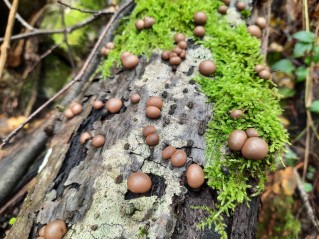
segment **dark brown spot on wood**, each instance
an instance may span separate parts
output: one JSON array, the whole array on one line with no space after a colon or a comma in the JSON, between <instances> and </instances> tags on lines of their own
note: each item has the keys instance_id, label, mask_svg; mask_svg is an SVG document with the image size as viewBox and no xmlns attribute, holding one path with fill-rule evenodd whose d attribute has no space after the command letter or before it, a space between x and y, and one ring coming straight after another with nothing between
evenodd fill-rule
<instances>
[{"instance_id":1,"label":"dark brown spot on wood","mask_svg":"<svg viewBox=\"0 0 319 239\"><path fill-rule=\"evenodd\" d=\"M185 88L183 89L183 93L187 93L189 91L187 90L189 89Z\"/></svg>"},{"instance_id":2,"label":"dark brown spot on wood","mask_svg":"<svg viewBox=\"0 0 319 239\"><path fill-rule=\"evenodd\" d=\"M122 175L118 175L115 179L115 181L113 181L117 184L120 184L123 180L123 176Z\"/></svg>"},{"instance_id":3,"label":"dark brown spot on wood","mask_svg":"<svg viewBox=\"0 0 319 239\"><path fill-rule=\"evenodd\" d=\"M167 98L168 94L167 90L166 92L165 90L163 93L162 91L162 96L163 98Z\"/></svg>"},{"instance_id":4,"label":"dark brown spot on wood","mask_svg":"<svg viewBox=\"0 0 319 239\"><path fill-rule=\"evenodd\" d=\"M203 135L205 134L207 122L204 120L203 120L199 122L198 129L198 134L202 136Z\"/></svg>"},{"instance_id":5,"label":"dark brown spot on wood","mask_svg":"<svg viewBox=\"0 0 319 239\"><path fill-rule=\"evenodd\" d=\"M128 143L127 142L124 146L124 149L127 150L130 148L130 144Z\"/></svg>"}]
</instances>

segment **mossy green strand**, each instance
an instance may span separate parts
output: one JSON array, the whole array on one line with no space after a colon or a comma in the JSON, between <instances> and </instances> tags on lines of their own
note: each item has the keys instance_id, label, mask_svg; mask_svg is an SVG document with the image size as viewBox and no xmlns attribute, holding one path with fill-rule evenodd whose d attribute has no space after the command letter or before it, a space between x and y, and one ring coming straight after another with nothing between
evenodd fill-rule
<instances>
[{"instance_id":1,"label":"mossy green strand","mask_svg":"<svg viewBox=\"0 0 319 239\"><path fill-rule=\"evenodd\" d=\"M200 227L215 225L215 230L219 232L223 238L228 238L224 230L226 226L223 222L222 213L230 214L238 204L249 200L247 189L252 187L248 182L250 177L257 179L259 183L253 190L258 194L263 190L267 172L276 169L276 159L280 158L285 145L288 141L288 136L278 116L282 112L279 103L280 97L276 89L271 82L260 79L256 74L254 70L255 65L263 63L263 58L260 53L260 41L247 33L245 24L231 27L223 17L217 13L217 9L221 2L214 0L138 0L131 16L125 19L114 40L116 47L103 62L100 68L106 77L110 75L110 69L114 63L119 64L119 57L122 52L127 51L137 55L144 54L149 57L154 49L168 50L174 48L173 36L175 32L181 32L191 38L194 26L193 16L196 11L204 11L208 16L208 21L206 25L206 36L203 40L195 39L197 43L209 49L212 53L213 59L217 66L215 77L205 77L199 74L195 78L202 91L214 106L212 119L209 123L206 135L207 146L206 151L207 163L205 171L209 186L218 191L218 197L219 205L215 208L203 208L211 214L206 221L201 223ZM239 152L227 154L223 153L228 136L235 129L245 130L251 127L257 128L260 136L269 144L269 154L265 160L245 160ZM145 16L150 16L156 18L156 23L150 30L137 31L135 27L135 21ZM229 112L234 109L244 110L244 115L239 119L233 119L229 117ZM224 173L225 167L229 173Z\"/></svg>"}]
</instances>

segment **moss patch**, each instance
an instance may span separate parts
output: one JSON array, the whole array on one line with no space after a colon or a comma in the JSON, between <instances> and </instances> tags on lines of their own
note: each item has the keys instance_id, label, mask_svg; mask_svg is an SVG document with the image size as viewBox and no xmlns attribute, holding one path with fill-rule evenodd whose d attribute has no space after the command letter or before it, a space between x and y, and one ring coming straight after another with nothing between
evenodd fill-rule
<instances>
[{"instance_id":1,"label":"moss patch","mask_svg":"<svg viewBox=\"0 0 319 239\"><path fill-rule=\"evenodd\" d=\"M214 0L196 0L192 1L182 0L175 1L171 0L137 0L136 7L131 16L126 19L114 40L116 47L102 64L100 69L107 77L110 73L110 69L113 64L118 63L121 52L129 51L134 54L145 54L149 56L154 49L171 49L173 45L173 38L174 32L182 32L191 38L194 26L193 15L197 10L206 11L208 18L205 40L194 39L198 43L211 50L217 69L214 78L209 78L198 75L194 78L201 86L202 91L214 105L213 119L209 124L206 134L207 147L206 152L208 162L205 168L208 185L215 189L219 192L218 199L220 203L215 209L206 208L210 214L206 221L200 224L201 228L214 223L217 231L221 234L222 238L226 238L225 227L222 216L224 213L228 214L233 211L238 204L249 200L247 191L251 186L248 181L252 178L258 181L258 187L254 190L257 194L262 191L266 178L266 173L275 168L277 159L282 153L284 144L288 141L288 137L278 117L281 112L279 105L279 96L277 91L269 81L265 81L257 77L254 71L254 66L263 62L260 52L260 41L250 36L247 32L244 24L233 27L229 26L225 19L217 13L217 9L221 2ZM269 156L264 160L258 161L246 160L238 153L222 153L229 134L236 129L245 129L252 127L257 129L261 137L269 143ZM145 16L151 16L155 18L157 23L151 29L138 32L135 28L135 20ZM245 116L238 120L234 120L229 117L229 111L236 108L245 110Z\"/></svg>"}]
</instances>

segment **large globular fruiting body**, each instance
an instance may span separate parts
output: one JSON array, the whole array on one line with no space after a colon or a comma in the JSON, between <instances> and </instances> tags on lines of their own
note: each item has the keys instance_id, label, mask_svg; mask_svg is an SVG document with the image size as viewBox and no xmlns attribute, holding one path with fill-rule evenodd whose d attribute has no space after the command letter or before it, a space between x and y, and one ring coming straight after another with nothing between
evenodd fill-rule
<instances>
[{"instance_id":1,"label":"large globular fruiting body","mask_svg":"<svg viewBox=\"0 0 319 239\"><path fill-rule=\"evenodd\" d=\"M146 174L142 172L135 172L130 175L127 180L127 188L133 193L144 193L148 192L151 188L152 187L152 183L150 177Z\"/></svg>"},{"instance_id":2,"label":"large globular fruiting body","mask_svg":"<svg viewBox=\"0 0 319 239\"><path fill-rule=\"evenodd\" d=\"M187 169L186 173L187 183L191 188L196 189L202 186L205 180L205 176L203 170L199 165L195 164L191 164Z\"/></svg>"},{"instance_id":3,"label":"large globular fruiting body","mask_svg":"<svg viewBox=\"0 0 319 239\"><path fill-rule=\"evenodd\" d=\"M229 148L233 151L240 151L244 145L247 139L247 136L245 131L241 130L234 130L230 135L228 139L228 144Z\"/></svg>"},{"instance_id":4,"label":"large globular fruiting body","mask_svg":"<svg viewBox=\"0 0 319 239\"><path fill-rule=\"evenodd\" d=\"M65 222L61 220L54 220L50 222L45 226L44 233L46 239L62 239L65 234L66 234L67 230L67 228Z\"/></svg>"},{"instance_id":5,"label":"large globular fruiting body","mask_svg":"<svg viewBox=\"0 0 319 239\"><path fill-rule=\"evenodd\" d=\"M268 152L268 144L262 138L256 137L250 137L252 138L248 138L241 150L242 155L247 159L258 160L264 159L267 156Z\"/></svg>"}]
</instances>

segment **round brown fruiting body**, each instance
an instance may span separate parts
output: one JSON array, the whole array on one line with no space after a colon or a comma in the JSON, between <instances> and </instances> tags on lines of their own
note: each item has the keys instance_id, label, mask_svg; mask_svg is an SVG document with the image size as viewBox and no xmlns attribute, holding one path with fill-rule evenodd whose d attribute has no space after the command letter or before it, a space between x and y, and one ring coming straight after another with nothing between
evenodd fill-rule
<instances>
[{"instance_id":1,"label":"round brown fruiting body","mask_svg":"<svg viewBox=\"0 0 319 239\"><path fill-rule=\"evenodd\" d=\"M260 38L262 34L262 33L259 27L255 25L251 25L247 27L247 30L251 35L257 37L255 38Z\"/></svg>"},{"instance_id":2,"label":"round brown fruiting body","mask_svg":"<svg viewBox=\"0 0 319 239\"><path fill-rule=\"evenodd\" d=\"M93 103L93 108L97 110L103 108L104 107L104 103L103 102L99 100L95 100Z\"/></svg>"},{"instance_id":3,"label":"round brown fruiting body","mask_svg":"<svg viewBox=\"0 0 319 239\"><path fill-rule=\"evenodd\" d=\"M172 146L168 146L163 150L162 154L162 158L164 159L168 159L171 158L172 155L176 152L176 148Z\"/></svg>"},{"instance_id":4,"label":"round brown fruiting body","mask_svg":"<svg viewBox=\"0 0 319 239\"><path fill-rule=\"evenodd\" d=\"M144 29L144 21L142 19L138 19L135 23L135 26L138 31L140 31Z\"/></svg>"},{"instance_id":5,"label":"round brown fruiting body","mask_svg":"<svg viewBox=\"0 0 319 239\"><path fill-rule=\"evenodd\" d=\"M170 52L170 58L175 57L179 56L176 54L178 53L173 52Z\"/></svg>"},{"instance_id":6,"label":"round brown fruiting body","mask_svg":"<svg viewBox=\"0 0 319 239\"><path fill-rule=\"evenodd\" d=\"M199 165L195 164L191 164L187 169L186 173L187 183L191 188L195 189L199 188L204 184L205 180L205 176L203 170Z\"/></svg>"},{"instance_id":7,"label":"round brown fruiting body","mask_svg":"<svg viewBox=\"0 0 319 239\"><path fill-rule=\"evenodd\" d=\"M246 3L244 2L238 2L236 5L238 11L243 11L246 7Z\"/></svg>"},{"instance_id":8,"label":"round brown fruiting body","mask_svg":"<svg viewBox=\"0 0 319 239\"><path fill-rule=\"evenodd\" d=\"M180 58L183 59L187 58L186 57L186 51L184 50L183 49L180 55Z\"/></svg>"},{"instance_id":9,"label":"round brown fruiting body","mask_svg":"<svg viewBox=\"0 0 319 239\"><path fill-rule=\"evenodd\" d=\"M139 60L137 56L130 54L132 55L129 55L123 58L122 62L123 66L125 69L129 69L129 70L133 69L139 64Z\"/></svg>"},{"instance_id":10,"label":"round brown fruiting body","mask_svg":"<svg viewBox=\"0 0 319 239\"><path fill-rule=\"evenodd\" d=\"M160 117L161 116L161 112L160 109L156 108L158 107L152 106L148 106L146 109L146 116L152 119L156 119Z\"/></svg>"},{"instance_id":11,"label":"round brown fruiting body","mask_svg":"<svg viewBox=\"0 0 319 239\"><path fill-rule=\"evenodd\" d=\"M206 60L202 61L199 65L199 71L202 75L207 76L209 76L216 72L216 67L215 63L209 60Z\"/></svg>"},{"instance_id":12,"label":"round brown fruiting body","mask_svg":"<svg viewBox=\"0 0 319 239\"><path fill-rule=\"evenodd\" d=\"M127 56L131 55L131 53L127 51L126 51L122 53L120 57L121 62L123 62L123 61Z\"/></svg>"},{"instance_id":13,"label":"round brown fruiting body","mask_svg":"<svg viewBox=\"0 0 319 239\"><path fill-rule=\"evenodd\" d=\"M170 59L170 51L163 51L161 54L161 56L162 60L167 61Z\"/></svg>"},{"instance_id":14,"label":"round brown fruiting body","mask_svg":"<svg viewBox=\"0 0 319 239\"><path fill-rule=\"evenodd\" d=\"M242 117L243 113L243 111L238 109L235 109L230 112L230 117L236 119L238 119Z\"/></svg>"},{"instance_id":15,"label":"round brown fruiting body","mask_svg":"<svg viewBox=\"0 0 319 239\"><path fill-rule=\"evenodd\" d=\"M196 25L205 25L207 21L207 16L204 12L198 11L200 12L196 12L193 17L194 21Z\"/></svg>"},{"instance_id":16,"label":"round brown fruiting body","mask_svg":"<svg viewBox=\"0 0 319 239\"><path fill-rule=\"evenodd\" d=\"M77 115L81 113L83 108L81 104L77 103L73 103L70 108L74 115Z\"/></svg>"},{"instance_id":17,"label":"round brown fruiting body","mask_svg":"<svg viewBox=\"0 0 319 239\"><path fill-rule=\"evenodd\" d=\"M271 77L271 73L267 70L263 70L258 73L259 77L265 80L269 80Z\"/></svg>"},{"instance_id":18,"label":"round brown fruiting body","mask_svg":"<svg viewBox=\"0 0 319 239\"><path fill-rule=\"evenodd\" d=\"M145 17L144 20L144 28L147 29L151 28L155 23L157 21L152 17Z\"/></svg>"},{"instance_id":19,"label":"round brown fruiting body","mask_svg":"<svg viewBox=\"0 0 319 239\"><path fill-rule=\"evenodd\" d=\"M187 156L185 152L186 151L180 150L176 150L174 154L171 157L171 164L176 167L181 167L185 165L187 160Z\"/></svg>"},{"instance_id":20,"label":"round brown fruiting body","mask_svg":"<svg viewBox=\"0 0 319 239\"><path fill-rule=\"evenodd\" d=\"M106 56L109 54L110 51L111 50L104 47L102 47L101 50L101 55L105 57Z\"/></svg>"},{"instance_id":21,"label":"round brown fruiting body","mask_svg":"<svg viewBox=\"0 0 319 239\"><path fill-rule=\"evenodd\" d=\"M80 143L83 144L88 140L89 140L93 137L92 136L90 132L85 132L81 134L80 139Z\"/></svg>"},{"instance_id":22,"label":"round brown fruiting body","mask_svg":"<svg viewBox=\"0 0 319 239\"><path fill-rule=\"evenodd\" d=\"M44 237L45 235L45 227L47 226L42 226L44 227L40 227L42 228L40 229L38 234L39 234L40 237Z\"/></svg>"},{"instance_id":23,"label":"round brown fruiting body","mask_svg":"<svg viewBox=\"0 0 319 239\"><path fill-rule=\"evenodd\" d=\"M193 32L194 36L199 37L204 37L206 32L205 28L202 26L196 26Z\"/></svg>"},{"instance_id":24,"label":"round brown fruiting body","mask_svg":"<svg viewBox=\"0 0 319 239\"><path fill-rule=\"evenodd\" d=\"M127 182L127 189L133 193L146 193L151 189L152 185L152 183L150 177L146 174L142 172L135 172L137 173L133 173L128 177Z\"/></svg>"},{"instance_id":25,"label":"round brown fruiting body","mask_svg":"<svg viewBox=\"0 0 319 239\"><path fill-rule=\"evenodd\" d=\"M150 125L145 127L144 126L143 132L143 136L146 137L149 135L157 132L155 127Z\"/></svg>"},{"instance_id":26,"label":"round brown fruiting body","mask_svg":"<svg viewBox=\"0 0 319 239\"><path fill-rule=\"evenodd\" d=\"M233 151L240 151L243 147L247 139L247 136L245 131L241 130L234 130L230 135L228 139L228 147Z\"/></svg>"},{"instance_id":27,"label":"round brown fruiting body","mask_svg":"<svg viewBox=\"0 0 319 239\"><path fill-rule=\"evenodd\" d=\"M185 41L182 41L178 42L178 47L182 49L183 50L187 49L187 42Z\"/></svg>"},{"instance_id":28,"label":"round brown fruiting body","mask_svg":"<svg viewBox=\"0 0 319 239\"><path fill-rule=\"evenodd\" d=\"M67 228L65 222L61 220L54 220L50 222L45 226L44 234L45 232L45 238L48 239L62 239L65 234L66 234L67 230Z\"/></svg>"},{"instance_id":29,"label":"round brown fruiting body","mask_svg":"<svg viewBox=\"0 0 319 239\"><path fill-rule=\"evenodd\" d=\"M41 237L37 237L36 239L47 239L45 237L39 236Z\"/></svg>"},{"instance_id":30,"label":"round brown fruiting body","mask_svg":"<svg viewBox=\"0 0 319 239\"><path fill-rule=\"evenodd\" d=\"M258 137L259 135L258 131L254 128L248 128L246 131L246 133L248 137L248 138L253 137Z\"/></svg>"},{"instance_id":31,"label":"round brown fruiting body","mask_svg":"<svg viewBox=\"0 0 319 239\"><path fill-rule=\"evenodd\" d=\"M139 102L141 98L139 94L135 94L131 95L130 99L133 104L135 104Z\"/></svg>"},{"instance_id":32,"label":"round brown fruiting body","mask_svg":"<svg viewBox=\"0 0 319 239\"><path fill-rule=\"evenodd\" d=\"M226 14L228 9L228 7L224 5L223 5L218 8L218 12L221 14Z\"/></svg>"},{"instance_id":33,"label":"round brown fruiting body","mask_svg":"<svg viewBox=\"0 0 319 239\"><path fill-rule=\"evenodd\" d=\"M178 56L171 56L170 60L169 61L170 64L173 65L177 66L181 64L181 58Z\"/></svg>"},{"instance_id":34,"label":"round brown fruiting body","mask_svg":"<svg viewBox=\"0 0 319 239\"><path fill-rule=\"evenodd\" d=\"M255 137L248 138L248 139L241 150L242 155L247 159L257 160L261 160L265 158L267 156L268 152L268 145L262 138L256 137Z\"/></svg>"},{"instance_id":35,"label":"round brown fruiting body","mask_svg":"<svg viewBox=\"0 0 319 239\"><path fill-rule=\"evenodd\" d=\"M112 98L107 101L105 106L107 110L111 113L118 113L121 109L123 104L121 100L122 99L116 98Z\"/></svg>"},{"instance_id":36,"label":"round brown fruiting body","mask_svg":"<svg viewBox=\"0 0 319 239\"><path fill-rule=\"evenodd\" d=\"M70 119L74 117L74 114L70 108L66 109L64 112L64 116L68 119Z\"/></svg>"},{"instance_id":37,"label":"round brown fruiting body","mask_svg":"<svg viewBox=\"0 0 319 239\"><path fill-rule=\"evenodd\" d=\"M157 96L153 96L149 98L146 102L146 107L150 106L154 106L161 110L163 106L163 102L161 98Z\"/></svg>"},{"instance_id":38,"label":"round brown fruiting body","mask_svg":"<svg viewBox=\"0 0 319 239\"><path fill-rule=\"evenodd\" d=\"M267 22L265 18L263 17L258 17L255 22L257 26L261 28L261 29L265 29L267 26Z\"/></svg>"},{"instance_id":39,"label":"round brown fruiting body","mask_svg":"<svg viewBox=\"0 0 319 239\"><path fill-rule=\"evenodd\" d=\"M91 141L91 145L97 148L102 147L104 145L105 141L105 137L102 135L97 135L93 137Z\"/></svg>"},{"instance_id":40,"label":"round brown fruiting body","mask_svg":"<svg viewBox=\"0 0 319 239\"><path fill-rule=\"evenodd\" d=\"M184 34L180 33L176 33L174 37L175 42L178 43L181 41L185 41L185 39L186 39Z\"/></svg>"},{"instance_id":41,"label":"round brown fruiting body","mask_svg":"<svg viewBox=\"0 0 319 239\"><path fill-rule=\"evenodd\" d=\"M153 134L148 135L145 140L147 145L152 146L154 146L158 144L159 142L159 135L157 133L153 133Z\"/></svg>"},{"instance_id":42,"label":"round brown fruiting body","mask_svg":"<svg viewBox=\"0 0 319 239\"><path fill-rule=\"evenodd\" d=\"M108 49L114 49L115 48L115 44L113 42L110 42L106 43L105 47Z\"/></svg>"},{"instance_id":43,"label":"round brown fruiting body","mask_svg":"<svg viewBox=\"0 0 319 239\"><path fill-rule=\"evenodd\" d=\"M230 5L231 0L223 0L223 3L228 6Z\"/></svg>"},{"instance_id":44,"label":"round brown fruiting body","mask_svg":"<svg viewBox=\"0 0 319 239\"><path fill-rule=\"evenodd\" d=\"M174 52L178 55L180 55L180 54L182 51L183 50L179 47L177 46L171 51Z\"/></svg>"},{"instance_id":45,"label":"round brown fruiting body","mask_svg":"<svg viewBox=\"0 0 319 239\"><path fill-rule=\"evenodd\" d=\"M265 67L265 66L261 64L259 64L255 66L254 70L258 73L266 68Z\"/></svg>"}]
</instances>

